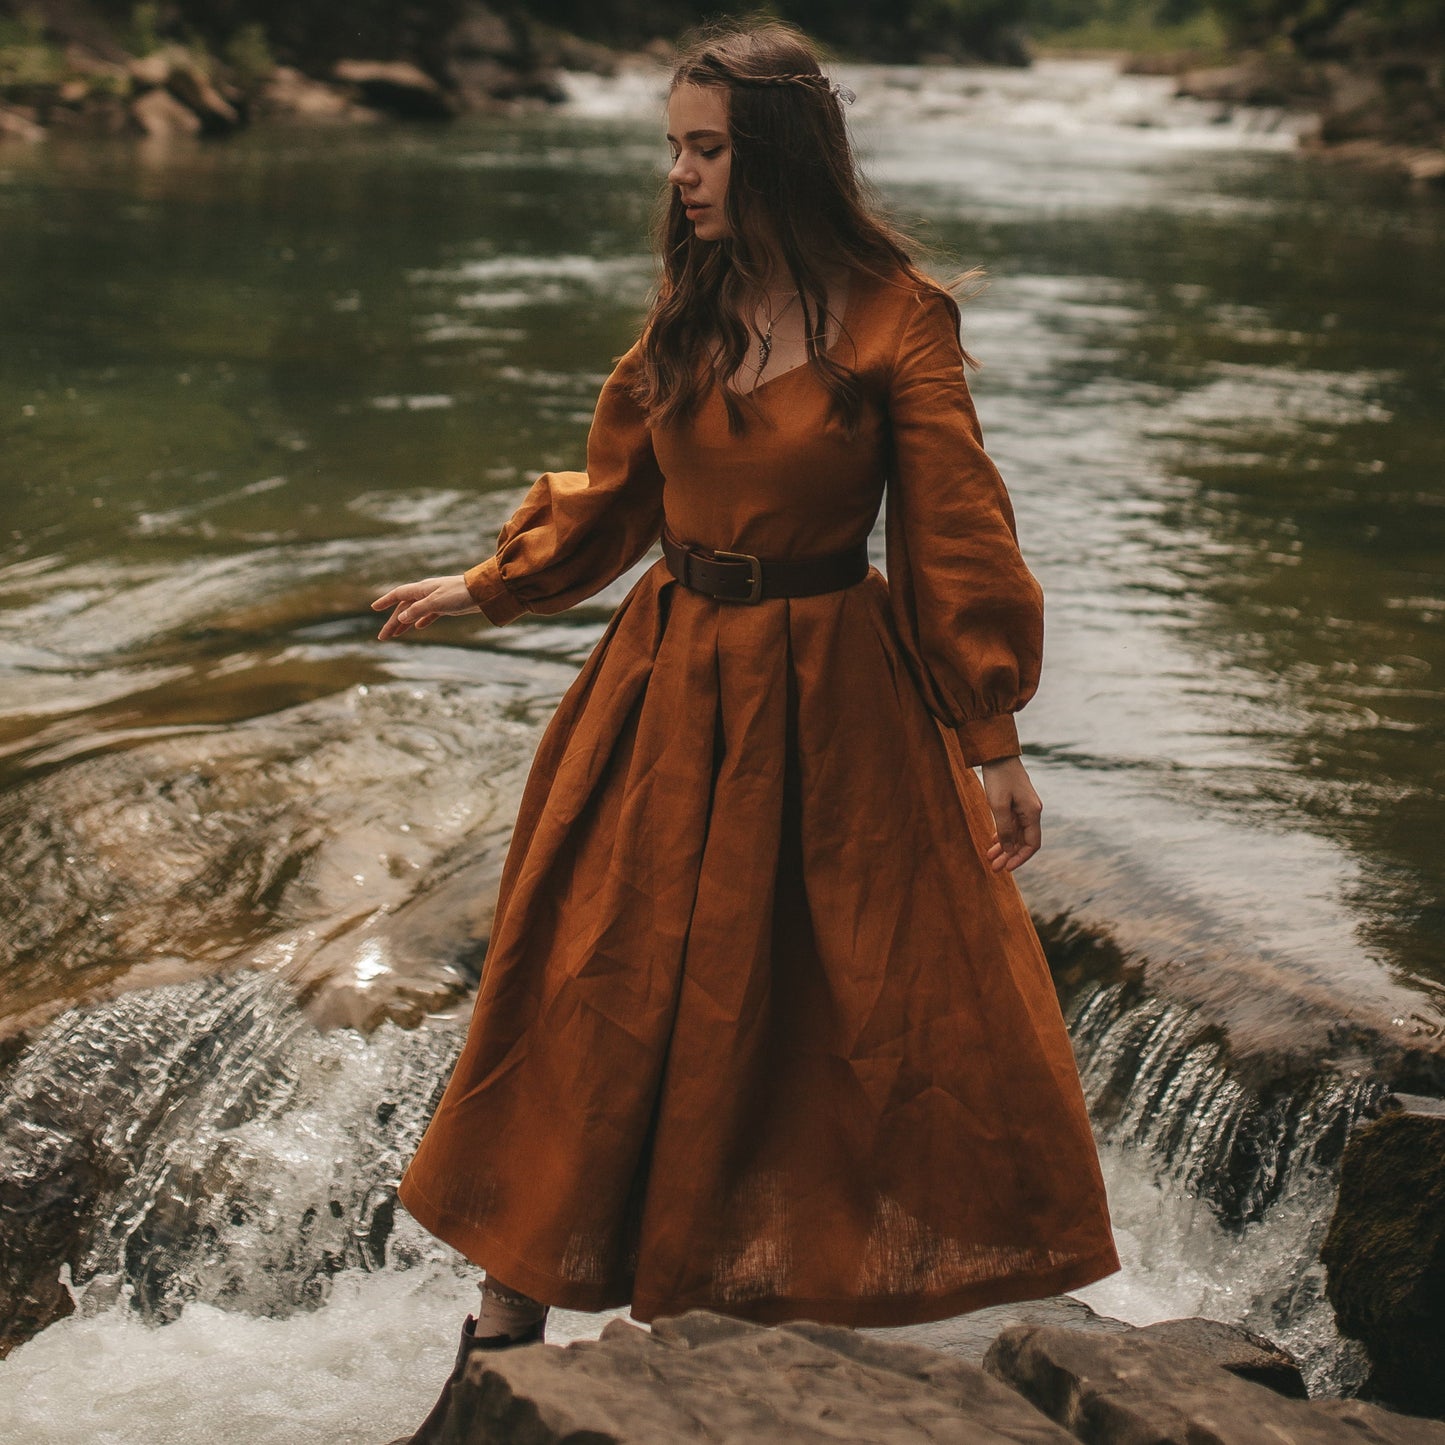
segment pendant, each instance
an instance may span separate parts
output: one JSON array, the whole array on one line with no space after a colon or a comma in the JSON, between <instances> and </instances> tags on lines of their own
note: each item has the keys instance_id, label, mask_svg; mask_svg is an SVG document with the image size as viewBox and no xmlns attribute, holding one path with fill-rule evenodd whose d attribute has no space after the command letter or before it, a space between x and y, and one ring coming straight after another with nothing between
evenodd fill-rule
<instances>
[{"instance_id":1,"label":"pendant","mask_svg":"<svg viewBox=\"0 0 1445 1445\"><path fill-rule=\"evenodd\" d=\"M760 338L757 370L760 375L766 365L769 358L772 346L772 337L771 328Z\"/></svg>"}]
</instances>

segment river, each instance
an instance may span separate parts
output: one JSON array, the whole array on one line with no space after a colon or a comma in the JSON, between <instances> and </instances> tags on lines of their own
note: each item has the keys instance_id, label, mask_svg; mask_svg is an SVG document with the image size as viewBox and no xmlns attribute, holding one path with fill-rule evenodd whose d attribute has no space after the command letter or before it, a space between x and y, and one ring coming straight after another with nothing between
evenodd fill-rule
<instances>
[{"instance_id":1,"label":"river","mask_svg":"<svg viewBox=\"0 0 1445 1445\"><path fill-rule=\"evenodd\" d=\"M570 103L550 113L428 127L254 129L222 144L66 141L0 150L0 840L8 864L0 883L0 1283L10 1316L77 1304L0 1364L0 1440L125 1442L274 1441L378 1442L412 1427L444 1376L474 1286L455 1258L390 1209L394 1182L459 1043L518 792L542 725L640 567L583 607L495 630L469 618L381 647L366 602L389 583L478 561L537 470L577 465L597 386L632 336L653 275L643 239L665 163L655 80L573 78ZM1047 849L1018 876L1049 943L1100 1136L1125 1270L1080 1294L1100 1310L1140 1322L1194 1312L1250 1323L1297 1349L1317 1390L1349 1391L1361 1364L1333 1330L1314 1261L1344 1131L1391 1086L1445 1087L1445 728L1445 268L1445 205L1396 181L1294 156L1288 117L1227 118L1101 61L1044 61L1027 71L842 67L864 160L887 202L952 260L990 272L964 317L985 441L1012 488L1025 550L1050 599L1045 681L1020 726L1046 809ZM556 1338L596 1334L598 1317L562 1314Z\"/></svg>"}]
</instances>

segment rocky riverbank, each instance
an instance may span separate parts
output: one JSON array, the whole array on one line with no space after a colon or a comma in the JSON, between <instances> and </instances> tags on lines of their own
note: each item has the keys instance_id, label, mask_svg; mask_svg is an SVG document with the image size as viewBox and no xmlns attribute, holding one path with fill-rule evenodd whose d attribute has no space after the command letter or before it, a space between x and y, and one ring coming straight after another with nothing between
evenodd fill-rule
<instances>
[{"instance_id":1,"label":"rocky riverbank","mask_svg":"<svg viewBox=\"0 0 1445 1445\"><path fill-rule=\"evenodd\" d=\"M1138 1329L1098 1317L1074 1318L1060 1300L1057 1322L1040 1322L1049 1310L1032 1306L1034 1318L1019 1320L1010 1307L988 1312L994 1335L984 1351L929 1349L873 1333L800 1322L769 1329L702 1311L655 1322L650 1333L614 1320L597 1341L529 1346L499 1354L476 1354L455 1374L437 1441L450 1445L495 1440L610 1442L615 1445L662 1441L791 1442L822 1441L898 1445L935 1441L1189 1445L1207 1439L1221 1445L1254 1445L1264 1439L1342 1445L1368 1440L1384 1445L1445 1445L1445 1426L1357 1401L1305 1400L1297 1369L1267 1340L1206 1319L1178 1320Z\"/></svg>"},{"instance_id":2,"label":"rocky riverbank","mask_svg":"<svg viewBox=\"0 0 1445 1445\"><path fill-rule=\"evenodd\" d=\"M1175 74L1175 95L1212 103L1222 124L1242 108L1302 113L1311 118L1312 127L1301 135L1301 148L1318 157L1364 165L1399 174L1420 186L1445 187L1445 56L1387 51L1373 55L1308 57L1287 48L1243 52L1223 64L1195 52L1127 56L1122 63L1127 73Z\"/></svg>"},{"instance_id":3,"label":"rocky riverbank","mask_svg":"<svg viewBox=\"0 0 1445 1445\"><path fill-rule=\"evenodd\" d=\"M516 10L500 11L472 0L458 7L456 23L420 56L366 53L297 65L276 57L260 27L242 28L217 55L202 44L165 42L153 32L123 34L80 5L45 5L0 42L0 140L39 141L49 133L221 136L255 121L370 123L387 117L433 120L553 104L565 98L563 71L612 75L631 60L668 58L670 42L658 37L638 56L540 24ZM1177 95L1212 104L1222 125L1244 110L1309 116L1300 146L1313 155L1395 172L1420 185L1445 187L1445 57L1386 48L1354 53L1343 44L1321 55L1306 55L1284 44L1222 56L1201 51L1118 53L1125 72L1174 75ZM1021 41L1000 63L1026 64L1031 52Z\"/></svg>"},{"instance_id":4,"label":"rocky riverbank","mask_svg":"<svg viewBox=\"0 0 1445 1445\"><path fill-rule=\"evenodd\" d=\"M197 44L164 43L155 37L123 37L85 13L58 7L0 47L0 140L39 141L49 133L104 135L224 135L259 119L307 122L371 122L387 117L440 121L465 113L492 113L563 100L561 70L614 74L621 60L619 52L513 15L505 17L482 4L468 4L429 68L410 58L340 57L312 70L277 62L260 30L247 31L220 56Z\"/></svg>"}]
</instances>

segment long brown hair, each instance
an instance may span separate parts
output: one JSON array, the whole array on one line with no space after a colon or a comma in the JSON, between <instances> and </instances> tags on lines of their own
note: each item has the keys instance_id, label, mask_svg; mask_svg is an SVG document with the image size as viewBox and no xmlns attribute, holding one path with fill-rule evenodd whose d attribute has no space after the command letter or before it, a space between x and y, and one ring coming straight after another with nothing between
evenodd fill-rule
<instances>
[{"instance_id":1,"label":"long brown hair","mask_svg":"<svg viewBox=\"0 0 1445 1445\"><path fill-rule=\"evenodd\" d=\"M730 22L696 33L675 64L670 90L684 84L718 87L726 93L731 161L724 210L732 235L714 242L696 240L676 187L666 186L654 232L663 274L643 332L638 401L655 425L681 419L695 411L710 383L719 386L734 433L745 427L739 395L725 383L738 369L751 346L749 315L762 288L769 257L763 237L770 238L798 293L803 316L807 361L831 394L831 408L851 431L859 418L863 398L854 372L824 352L828 297L826 272L862 273L942 291L957 311L951 292L920 272L912 257L919 245L884 218L860 178L843 115L844 96L822 72L817 49L799 29L783 22Z\"/></svg>"}]
</instances>

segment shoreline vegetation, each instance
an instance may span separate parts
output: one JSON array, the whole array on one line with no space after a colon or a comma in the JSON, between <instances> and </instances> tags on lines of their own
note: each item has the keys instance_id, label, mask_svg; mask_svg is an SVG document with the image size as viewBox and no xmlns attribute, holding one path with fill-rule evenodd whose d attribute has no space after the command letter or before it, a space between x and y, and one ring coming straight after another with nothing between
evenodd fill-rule
<instances>
[{"instance_id":1,"label":"shoreline vegetation","mask_svg":"<svg viewBox=\"0 0 1445 1445\"><path fill-rule=\"evenodd\" d=\"M88 0L0 0L0 142L38 142L49 136L222 136L259 121L371 123L390 117L425 121L549 106L564 99L563 70L613 75L631 64L667 62L675 35L696 19L687 0L614 0L587 8L574 0L436 0L405 8L364 5L338 27L320 4L287 6L252 0L211 7L194 0L135 4ZM1276 110L1310 118L1301 129L1301 151L1394 172L1419 185L1445 187L1445 20L1428 0L1037 0L1022 9L981 0L904 3L883 34L859 7L794 1L774 8L813 31L841 56L900 63L976 63L1024 66L1043 56L1107 57L1127 73L1175 76L1175 95L1214 103L1221 124L1241 109Z\"/></svg>"}]
</instances>

